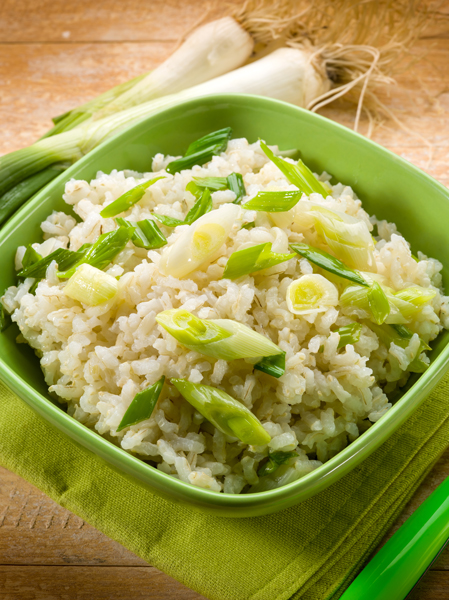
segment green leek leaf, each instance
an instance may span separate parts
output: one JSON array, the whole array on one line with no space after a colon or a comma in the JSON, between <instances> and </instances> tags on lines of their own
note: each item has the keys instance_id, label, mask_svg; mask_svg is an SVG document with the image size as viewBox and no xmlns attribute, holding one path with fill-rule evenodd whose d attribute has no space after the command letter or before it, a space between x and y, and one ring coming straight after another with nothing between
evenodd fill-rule
<instances>
[{"instance_id":1,"label":"green leek leaf","mask_svg":"<svg viewBox=\"0 0 449 600\"><path fill-rule=\"evenodd\" d=\"M123 250L132 237L134 232L134 227L121 227L111 232L100 235L94 244L90 246L81 258L66 271L58 262L60 271L57 276L60 278L68 278L72 276L77 268L82 264L88 264L100 270L102 270L111 263L114 258Z\"/></svg>"},{"instance_id":2,"label":"green leek leaf","mask_svg":"<svg viewBox=\"0 0 449 600\"><path fill-rule=\"evenodd\" d=\"M378 282L374 281L367 293L368 303L370 310L375 322L379 325L385 322L386 319L390 313L390 305L387 296L381 287Z\"/></svg>"},{"instance_id":3,"label":"green leek leaf","mask_svg":"<svg viewBox=\"0 0 449 600\"><path fill-rule=\"evenodd\" d=\"M323 197L327 197L329 193L328 189L315 177L308 167L304 164L302 160L298 160L298 164L292 164L275 155L268 147L265 143L261 141L260 146L266 155L281 171L292 184L297 186L299 190L308 195L314 192L321 194Z\"/></svg>"},{"instance_id":4,"label":"green leek leaf","mask_svg":"<svg viewBox=\"0 0 449 600\"><path fill-rule=\"evenodd\" d=\"M346 266L343 262L324 251L313 247L303 243L290 244L290 248L295 252L323 269L359 285L369 287L369 283L367 283L360 273Z\"/></svg>"},{"instance_id":5,"label":"green leek leaf","mask_svg":"<svg viewBox=\"0 0 449 600\"><path fill-rule=\"evenodd\" d=\"M228 188L228 179L225 177L206 177L202 178L198 177L194 177L192 182L199 188L204 189L206 188L212 191L217 191L224 190Z\"/></svg>"},{"instance_id":6,"label":"green leek leaf","mask_svg":"<svg viewBox=\"0 0 449 600\"><path fill-rule=\"evenodd\" d=\"M227 178L227 184L229 189L235 193L236 197L234 201L235 204L240 204L243 198L246 194L246 190L244 184L243 179L241 174L233 172Z\"/></svg>"},{"instance_id":7,"label":"green leek leaf","mask_svg":"<svg viewBox=\"0 0 449 600\"><path fill-rule=\"evenodd\" d=\"M152 213L154 217L164 225L167 227L176 227L180 225L184 225L186 223L182 220L181 220L171 217L154 213Z\"/></svg>"},{"instance_id":8,"label":"green leek leaf","mask_svg":"<svg viewBox=\"0 0 449 600\"><path fill-rule=\"evenodd\" d=\"M190 225L206 213L211 211L213 207L212 202L210 190L207 188L203 190L201 195L197 201L187 214L184 223Z\"/></svg>"},{"instance_id":9,"label":"green leek leaf","mask_svg":"<svg viewBox=\"0 0 449 600\"><path fill-rule=\"evenodd\" d=\"M115 219L118 225L134 229L131 240L135 246L146 249L154 249L162 247L167 244L167 240L157 225L153 220L148 219L137 222L131 222L119 217Z\"/></svg>"},{"instance_id":10,"label":"green leek leaf","mask_svg":"<svg viewBox=\"0 0 449 600\"><path fill-rule=\"evenodd\" d=\"M220 389L200 384L194 384L184 379L171 379L171 382L185 399L213 425L224 434L240 439L244 444L259 446L268 444L271 438L255 415L241 403Z\"/></svg>"},{"instance_id":11,"label":"green leek leaf","mask_svg":"<svg viewBox=\"0 0 449 600\"><path fill-rule=\"evenodd\" d=\"M233 280L248 274L271 267L291 259L296 254L282 254L271 252L272 243L268 242L234 252L229 258L222 278Z\"/></svg>"},{"instance_id":12,"label":"green leek leaf","mask_svg":"<svg viewBox=\"0 0 449 600\"><path fill-rule=\"evenodd\" d=\"M137 393L125 413L116 431L119 432L125 428L136 424L145 420L149 419L153 412L161 393L166 378L163 375L156 383Z\"/></svg>"},{"instance_id":13,"label":"green leek leaf","mask_svg":"<svg viewBox=\"0 0 449 600\"><path fill-rule=\"evenodd\" d=\"M268 461L258 469L258 476L261 477L268 475L272 473L281 465L285 463L291 459L299 455L294 451L288 452L281 451L277 451L269 454Z\"/></svg>"},{"instance_id":14,"label":"green leek leaf","mask_svg":"<svg viewBox=\"0 0 449 600\"><path fill-rule=\"evenodd\" d=\"M244 204L243 207L248 210L252 210L270 212L285 212L293 208L299 201L302 195L302 192L287 191L261 191L253 198Z\"/></svg>"},{"instance_id":15,"label":"green leek leaf","mask_svg":"<svg viewBox=\"0 0 449 600\"><path fill-rule=\"evenodd\" d=\"M36 250L35 251L31 244L29 244L22 259L22 268L25 269L36 263L43 258L42 257Z\"/></svg>"},{"instance_id":16,"label":"green leek leaf","mask_svg":"<svg viewBox=\"0 0 449 600\"><path fill-rule=\"evenodd\" d=\"M249 222L243 225L242 225L241 229L251 229L255 227L255 221L251 222Z\"/></svg>"},{"instance_id":17,"label":"green leek leaf","mask_svg":"<svg viewBox=\"0 0 449 600\"><path fill-rule=\"evenodd\" d=\"M285 372L285 358L286 354L287 353L283 352L277 355L264 357L263 359L254 365L254 368L274 377L278 378L282 376Z\"/></svg>"},{"instance_id":18,"label":"green leek leaf","mask_svg":"<svg viewBox=\"0 0 449 600\"><path fill-rule=\"evenodd\" d=\"M99 214L104 218L109 218L114 217L127 210L136 203L141 200L147 189L157 181L165 177L160 176L136 186L127 192L126 192L102 210Z\"/></svg>"},{"instance_id":19,"label":"green leek leaf","mask_svg":"<svg viewBox=\"0 0 449 600\"><path fill-rule=\"evenodd\" d=\"M83 251L78 251L76 252L59 248L54 251L47 256L33 263L19 271L17 275L23 278L32 277L39 280L45 277L47 268L51 263L52 261L56 261L59 269L64 269L69 268L80 260L84 255Z\"/></svg>"},{"instance_id":20,"label":"green leek leaf","mask_svg":"<svg viewBox=\"0 0 449 600\"><path fill-rule=\"evenodd\" d=\"M202 165L210 161L214 155L218 155L222 152L226 150L228 142L233 131L228 127L223 129L213 132L205 136L190 144L183 158L172 161L166 168L167 172L173 174L185 169L189 169L195 165Z\"/></svg>"},{"instance_id":21,"label":"green leek leaf","mask_svg":"<svg viewBox=\"0 0 449 600\"><path fill-rule=\"evenodd\" d=\"M354 323L340 327L335 331L340 335L340 340L337 348L339 349L345 347L349 344L354 344L359 341L362 329L362 325L358 323L354 322Z\"/></svg>"}]
</instances>

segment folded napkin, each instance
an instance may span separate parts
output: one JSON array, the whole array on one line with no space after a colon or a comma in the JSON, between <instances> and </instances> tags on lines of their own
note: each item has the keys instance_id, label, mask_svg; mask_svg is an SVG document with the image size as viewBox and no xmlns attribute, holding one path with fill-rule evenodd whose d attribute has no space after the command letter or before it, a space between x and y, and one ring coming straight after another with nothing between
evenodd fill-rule
<instances>
[{"instance_id":1,"label":"folded napkin","mask_svg":"<svg viewBox=\"0 0 449 600\"><path fill-rule=\"evenodd\" d=\"M407 422L369 458L333 486L297 506L271 516L242 519L232 519L210 516L164 500L144 490L50 425L0 383L0 463L35 485L60 504L166 573L212 600L336 600L362 567L449 441L449 373L444 380Z\"/></svg>"}]
</instances>

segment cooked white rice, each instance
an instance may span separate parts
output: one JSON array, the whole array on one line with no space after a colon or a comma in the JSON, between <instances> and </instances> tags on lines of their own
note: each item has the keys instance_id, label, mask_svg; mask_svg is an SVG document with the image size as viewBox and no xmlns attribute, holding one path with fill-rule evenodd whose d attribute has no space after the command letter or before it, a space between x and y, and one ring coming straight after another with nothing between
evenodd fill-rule
<instances>
[{"instance_id":1,"label":"cooked white rice","mask_svg":"<svg viewBox=\"0 0 449 600\"><path fill-rule=\"evenodd\" d=\"M162 275L157 269L163 249L147 251L129 244L105 271L119 278L119 298L91 308L66 296L53 262L34 294L29 293L33 278L8 289L1 301L21 330L20 340L35 348L51 392L67 403L69 414L116 444L184 482L219 492L240 493L259 483L258 466L271 450L296 451L298 456L290 466L278 469L274 485L280 485L305 475L339 452L385 414L391 406L388 396L408 381L408 366L415 357L420 343L417 334L427 343L449 324L447 301L441 291L440 263L421 254L414 261L408 243L398 232L395 225L369 216L350 187L338 183L327 198L312 193L310 201L351 215L379 228L374 254L378 271L394 291L414 284L438 291L431 303L425 305L408 327L415 333L406 350L393 344L388 349L365 324L359 342L336 351L340 336L333 329L354 321L354 312L337 306L307 315L294 315L287 309L286 290L292 280L317 270L308 260L294 258L275 267L233 281L220 279L231 252L264 242L272 242L274 252L287 252L289 243L304 241L314 245L315 231L275 227L267 214L242 210L227 241L209 263L182 279ZM115 220L102 218L98 212L126 191L158 174L166 176L147 189L144 198L123 215L134 221L152 218L152 212L182 219L196 199L184 189L193 176L226 176L235 171L242 174L249 198L264 189L295 190L256 144L234 138L225 152L206 165L171 176L163 169L173 157L155 156L150 174L127 171L98 174L92 182L72 180L66 184L64 199L80 218L80 222L62 212L53 212L41 225L45 242L32 245L43 257L59 247L75 249L116 228ZM286 372L279 380L263 373L244 360L229 362L212 359L184 348L154 320L159 311L181 307L203 319L234 319L271 338L286 354ZM151 418L117 433L117 427L136 393L164 376L220 387L254 412L272 438L267 447L250 447L220 432L202 417L170 384L165 386ZM236 198L233 191L212 192L214 210ZM172 229L160 226L171 245L189 226ZM15 268L20 269L25 247L18 247ZM242 230L241 225L256 220L256 227ZM358 319L368 316L359 310Z\"/></svg>"}]
</instances>

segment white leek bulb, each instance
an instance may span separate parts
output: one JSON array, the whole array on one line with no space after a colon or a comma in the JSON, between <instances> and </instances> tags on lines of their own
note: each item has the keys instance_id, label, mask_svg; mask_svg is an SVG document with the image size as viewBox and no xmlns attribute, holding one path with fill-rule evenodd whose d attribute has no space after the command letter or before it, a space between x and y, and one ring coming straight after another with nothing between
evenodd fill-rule
<instances>
[{"instance_id":1,"label":"white leek bulb","mask_svg":"<svg viewBox=\"0 0 449 600\"><path fill-rule=\"evenodd\" d=\"M86 263L79 266L64 288L64 293L69 297L90 306L96 306L110 300L117 294L118 288L118 281L112 276Z\"/></svg>"},{"instance_id":2,"label":"white leek bulb","mask_svg":"<svg viewBox=\"0 0 449 600\"><path fill-rule=\"evenodd\" d=\"M180 278L184 277L199 267L211 260L227 239L233 226L239 215L240 209L236 204L226 204L204 215L196 221L170 246L164 249L159 265L159 269L162 274Z\"/></svg>"},{"instance_id":3,"label":"white leek bulb","mask_svg":"<svg viewBox=\"0 0 449 600\"><path fill-rule=\"evenodd\" d=\"M241 66L251 55L254 45L253 38L231 17L225 17L206 24L196 29L170 57L129 90L122 94L98 113L96 118L101 118L109 114L132 107L152 99L179 92L220 76Z\"/></svg>"},{"instance_id":4,"label":"white leek bulb","mask_svg":"<svg viewBox=\"0 0 449 600\"><path fill-rule=\"evenodd\" d=\"M338 305L338 291L335 285L319 274L305 275L291 283L287 289L286 299L289 310L294 314L302 315L317 312L323 312L332 307Z\"/></svg>"}]
</instances>

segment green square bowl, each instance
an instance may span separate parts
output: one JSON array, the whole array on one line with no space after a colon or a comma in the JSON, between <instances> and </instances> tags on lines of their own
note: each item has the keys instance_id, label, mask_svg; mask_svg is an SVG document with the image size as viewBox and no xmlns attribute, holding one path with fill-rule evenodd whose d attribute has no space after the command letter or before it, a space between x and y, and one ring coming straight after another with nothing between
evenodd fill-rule
<instances>
[{"instance_id":1,"label":"green square bowl","mask_svg":"<svg viewBox=\"0 0 449 600\"><path fill-rule=\"evenodd\" d=\"M369 213L396 223L415 253L419 250L442 261L444 283L449 289L449 258L447 248L449 216L449 193L446 188L404 160L372 142L337 124L315 114L276 100L244 95L214 95L186 102L141 121L102 144L63 173L26 204L0 231L0 251L2 259L0 290L15 283L14 258L16 248L41 239L40 224L52 210L69 210L62 199L65 183L72 178L91 180L99 170L108 173L113 169L151 170L151 158L157 153L182 154L190 142L214 130L228 126L232 127L234 137L246 137L251 143L261 138L284 149L299 148L306 163L319 172L326 170L337 180L353 187ZM154 468L104 439L69 416L49 395L36 357L26 345L16 343L17 329L14 325L0 336L0 378L30 406L53 425L133 480L172 501L186 503L201 510L227 517L247 517L272 513L294 505L312 496L338 480L362 461L388 438L420 405L444 374L449 358L449 332L442 333L433 345L430 368L408 389L383 418L340 453L319 468L295 482L278 489L256 494L237 495L219 494L189 485Z\"/></svg>"}]
</instances>

